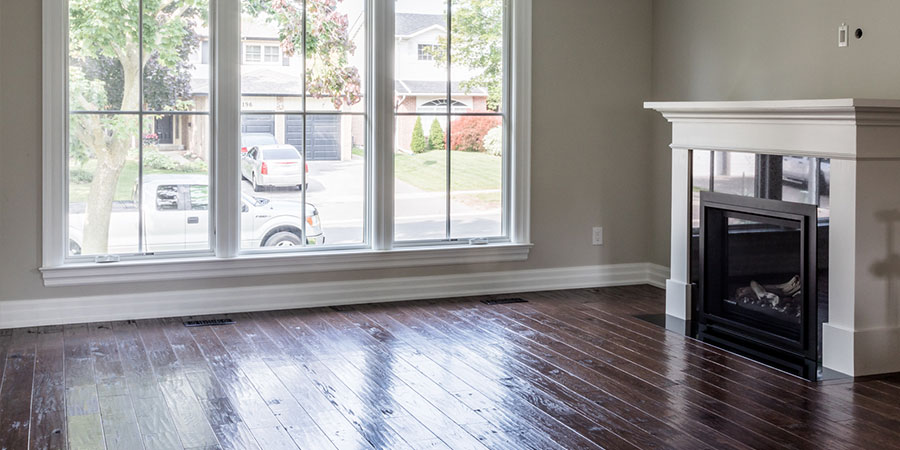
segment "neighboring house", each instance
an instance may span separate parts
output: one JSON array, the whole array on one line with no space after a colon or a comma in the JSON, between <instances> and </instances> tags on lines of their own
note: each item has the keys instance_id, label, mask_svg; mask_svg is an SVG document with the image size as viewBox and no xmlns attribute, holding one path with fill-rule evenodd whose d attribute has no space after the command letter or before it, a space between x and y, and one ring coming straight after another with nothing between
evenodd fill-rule
<instances>
[{"instance_id":1,"label":"neighboring house","mask_svg":"<svg viewBox=\"0 0 900 450\"><path fill-rule=\"evenodd\" d=\"M301 147L303 132L303 120L301 115L270 114L278 111L302 110L301 81L304 62L299 55L287 56L282 52L276 28L262 20L242 20L242 112L257 111L261 114L243 114L242 132L272 133L278 141ZM418 14L398 13L396 17L396 104L398 112L445 113L447 106L447 67L433 60L427 47L437 45L446 33L446 17L442 14ZM307 115L307 127L310 131L307 141L307 159L312 160L350 160L354 146L362 147L365 143L365 123L350 116L324 115ZM209 159L203 138L208 132L208 119L184 115L161 117L153 123L162 150L190 150L204 159ZM193 99L198 108L208 108L210 51L207 31L201 31L201 43L190 59L194 66L191 84ZM486 111L487 90L483 88L465 89L459 85L471 73L467 70L454 68L451 103L453 112ZM365 60L363 23L365 17L361 14L357 17L349 17L351 38L358 41L356 54L352 56L351 63L363 70ZM397 147L402 151L408 150L416 117L397 117ZM307 97L307 111L334 111L331 99ZM364 112L364 103L352 106L349 111ZM423 117L426 131L433 118ZM445 122L440 119L441 126L446 128Z\"/></svg>"},{"instance_id":2,"label":"neighboring house","mask_svg":"<svg viewBox=\"0 0 900 450\"><path fill-rule=\"evenodd\" d=\"M396 101L397 111L403 113L445 113L447 109L447 83L448 73L446 64L439 64L433 60L429 47L438 45L447 32L447 17L442 14L421 14L397 13L395 31L396 35L395 72L397 97ZM451 107L452 112L486 111L487 90L483 88L465 89L461 87L460 81L464 81L473 74L464 68L454 67L453 72ZM408 150L416 117L401 116L396 119L397 132L396 136L398 149ZM423 125L427 134L432 118L423 117ZM438 121L446 130L446 123L442 120Z\"/></svg>"}]
</instances>

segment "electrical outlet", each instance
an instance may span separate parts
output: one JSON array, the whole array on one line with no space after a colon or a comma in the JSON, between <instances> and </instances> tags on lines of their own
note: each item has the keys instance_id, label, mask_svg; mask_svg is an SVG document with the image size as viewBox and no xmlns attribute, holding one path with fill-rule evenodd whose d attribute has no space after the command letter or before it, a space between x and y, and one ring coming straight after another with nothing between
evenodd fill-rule
<instances>
[{"instance_id":1,"label":"electrical outlet","mask_svg":"<svg viewBox=\"0 0 900 450\"><path fill-rule=\"evenodd\" d=\"M593 230L592 241L594 246L602 246L603 244L603 228L601 227L594 227Z\"/></svg>"}]
</instances>

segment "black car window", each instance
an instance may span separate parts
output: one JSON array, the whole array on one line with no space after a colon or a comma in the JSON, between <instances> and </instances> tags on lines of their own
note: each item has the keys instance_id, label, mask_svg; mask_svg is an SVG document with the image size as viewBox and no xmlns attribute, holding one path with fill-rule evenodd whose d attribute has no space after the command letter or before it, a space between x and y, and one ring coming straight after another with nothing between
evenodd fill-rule
<instances>
[{"instance_id":1,"label":"black car window","mask_svg":"<svg viewBox=\"0 0 900 450\"><path fill-rule=\"evenodd\" d=\"M189 189L190 201L190 209L197 211L202 210L204 211L209 209L208 185L191 185Z\"/></svg>"},{"instance_id":2,"label":"black car window","mask_svg":"<svg viewBox=\"0 0 900 450\"><path fill-rule=\"evenodd\" d=\"M161 211L166 210L179 210L178 200L179 190L177 185L161 185L157 187L156 202L157 209Z\"/></svg>"},{"instance_id":3,"label":"black car window","mask_svg":"<svg viewBox=\"0 0 900 450\"><path fill-rule=\"evenodd\" d=\"M258 150L257 148L254 148L249 152L248 156L253 159L256 159Z\"/></svg>"},{"instance_id":4,"label":"black car window","mask_svg":"<svg viewBox=\"0 0 900 450\"><path fill-rule=\"evenodd\" d=\"M276 149L266 149L262 152L264 160L283 160L300 159L300 155L298 151L292 148L278 148Z\"/></svg>"}]
</instances>

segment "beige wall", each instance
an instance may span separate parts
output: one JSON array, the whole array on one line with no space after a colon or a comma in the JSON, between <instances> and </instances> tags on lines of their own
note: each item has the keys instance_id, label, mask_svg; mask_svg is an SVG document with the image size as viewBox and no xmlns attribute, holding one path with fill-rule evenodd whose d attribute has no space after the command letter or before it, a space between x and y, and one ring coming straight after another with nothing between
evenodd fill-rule
<instances>
[{"instance_id":1,"label":"beige wall","mask_svg":"<svg viewBox=\"0 0 900 450\"><path fill-rule=\"evenodd\" d=\"M900 0L653 0L653 100L667 101L722 100L753 100L854 97L871 98L900 98L900 25ZM670 157L668 150L671 128L659 115L653 119L652 161L654 182L651 204L654 211L652 262L669 265ZM853 32L857 27L864 30L863 40L852 38L848 48L837 48L837 27L845 21Z\"/></svg>"},{"instance_id":2,"label":"beige wall","mask_svg":"<svg viewBox=\"0 0 900 450\"><path fill-rule=\"evenodd\" d=\"M651 0L584 0L534 1L533 185L532 226L535 248L529 261L518 264L460 266L289 276L243 278L166 283L165 289L186 289L382 277L640 262L646 261L649 250L646 237L651 211L647 204L652 180L647 177L648 128L652 115L641 110L640 105L650 94L651 44ZM30 299L159 290L155 284L62 289L43 287L39 272L41 249L41 119L40 0L0 2L0 86L0 288L0 300ZM591 226L604 225L606 244L603 248L590 246Z\"/></svg>"}]
</instances>

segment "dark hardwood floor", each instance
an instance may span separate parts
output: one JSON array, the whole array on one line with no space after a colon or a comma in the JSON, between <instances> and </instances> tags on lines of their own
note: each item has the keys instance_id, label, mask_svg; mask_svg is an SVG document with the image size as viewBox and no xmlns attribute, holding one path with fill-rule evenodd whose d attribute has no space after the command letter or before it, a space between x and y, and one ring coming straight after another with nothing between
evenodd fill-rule
<instances>
[{"instance_id":1,"label":"dark hardwood floor","mask_svg":"<svg viewBox=\"0 0 900 450\"><path fill-rule=\"evenodd\" d=\"M177 449L476 448L507 449L658 448L700 449L793 448L840 449L900 448L900 376L811 384L641 321L633 315L663 312L663 291L640 286L516 295L530 302L489 306L479 302L486 297L231 315L236 325L185 328L180 319L143 320L0 331L0 360L5 361L0 389L0 449Z\"/></svg>"}]
</instances>

